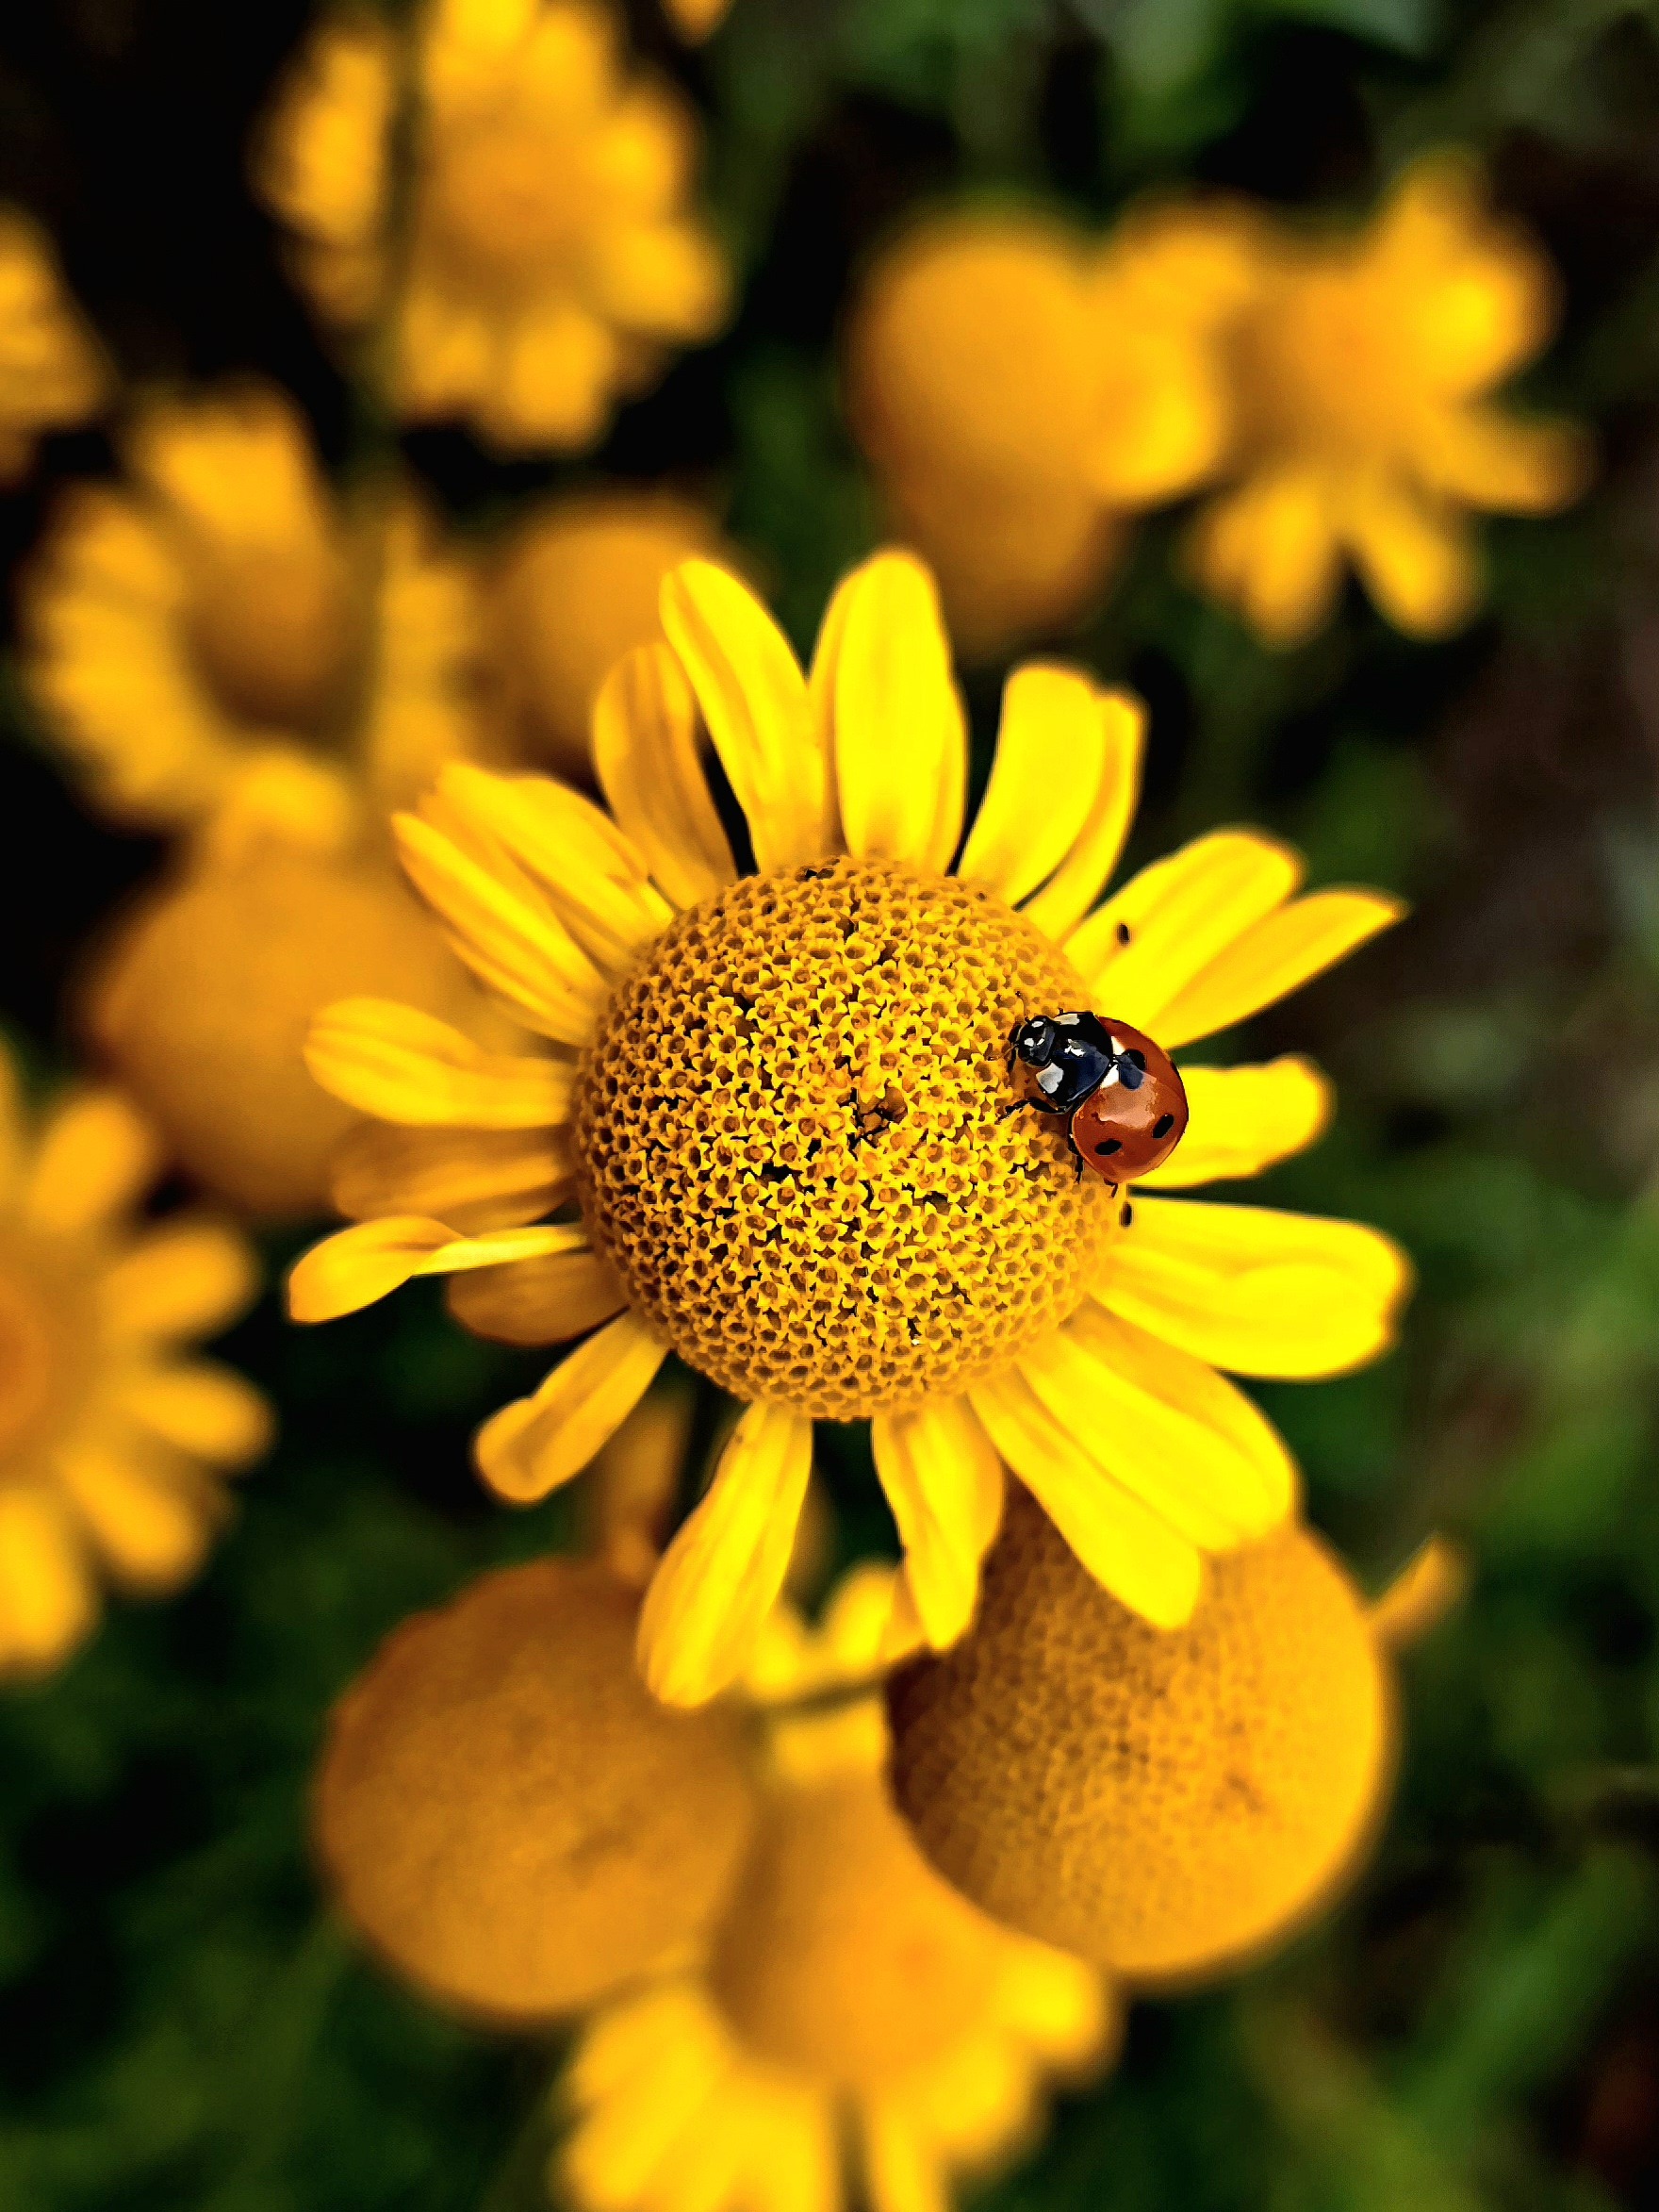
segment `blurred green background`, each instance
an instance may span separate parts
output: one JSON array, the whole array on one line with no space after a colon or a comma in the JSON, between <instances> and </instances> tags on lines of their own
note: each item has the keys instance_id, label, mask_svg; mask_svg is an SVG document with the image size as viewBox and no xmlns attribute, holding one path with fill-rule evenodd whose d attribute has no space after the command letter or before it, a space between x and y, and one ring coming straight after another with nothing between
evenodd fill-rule
<instances>
[{"instance_id":1,"label":"blurred green background","mask_svg":"<svg viewBox=\"0 0 1659 2212\"><path fill-rule=\"evenodd\" d=\"M1148 183L1197 177L1290 204L1366 206L1401 159L1426 144L1470 143L1563 272L1566 325L1528 393L1594 423L1602 458L1597 489L1564 520L1493 527L1491 612L1450 645L1412 646L1352 599L1324 636L1274 656L1171 581L1170 522L1148 528L1105 615L1067 648L1152 702L1150 790L1133 857L1244 815L1304 845L1316 880L1367 879L1407 893L1416 917L1395 936L1257 1026L1256 1046L1315 1050L1341 1084L1339 1127L1266 1195L1384 1224L1414 1252L1422 1282L1400 1353L1352 1380L1263 1392L1306 1466L1311 1510L1376 1587L1432 1527L1462 1537L1477 1564L1469 1602L1406 1665L1410 1739L1398 1808L1374 1868L1334 1923L1235 1987L1136 2010L1123 2066L986 2204L1110 2212L1523 2212L1659 2204L1659 7L1561 0L1492 8L1409 0L739 0L724 31L688 58L641 5L637 42L689 86L707 115L711 196L744 281L735 328L630 411L590 465L500 467L457 432L411 437L407 453L463 530L551 483L665 474L721 503L803 644L835 575L879 535L879 514L835 410L836 317L863 257L908 208L963 190L1034 190L1103 220ZM510 2212L537 2201L534 2113L550 2054L446 2025L361 1964L318 1905L304 1852L304 1786L326 1706L388 1626L490 1562L564 1539L567 1507L511 1517L483 1501L465 1464L468 1429L536 1364L462 1338L432 1296L309 1334L287 1330L270 1297L225 1347L276 1399L285 1434L201 1581L170 1607L116 1606L99 1639L55 1682L0 1698L0 2197L5 2212ZM352 411L291 293L240 174L247 126L306 18L291 0L38 0L0 17L0 185L57 234L72 283L129 374L193 377L259 366L298 392L337 460ZM9 676L0 771L0 1015L42 1080L68 1059L60 996L105 918L161 850L91 826L36 742ZM29 487L0 508L8 561L33 543L54 485L112 467L98 435L56 437ZM868 1469L829 1440L847 1541L883 1536ZM982 754L1001 672L970 682Z\"/></svg>"}]
</instances>

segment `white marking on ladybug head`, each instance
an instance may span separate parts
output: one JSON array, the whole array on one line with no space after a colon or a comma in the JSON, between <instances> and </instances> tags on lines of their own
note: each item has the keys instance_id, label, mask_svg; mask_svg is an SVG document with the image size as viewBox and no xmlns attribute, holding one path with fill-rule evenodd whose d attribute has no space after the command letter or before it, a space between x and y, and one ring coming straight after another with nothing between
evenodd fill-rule
<instances>
[{"instance_id":1,"label":"white marking on ladybug head","mask_svg":"<svg viewBox=\"0 0 1659 2212\"><path fill-rule=\"evenodd\" d=\"M1080 1020L1080 1015L1076 1012L1064 1012L1057 1015L1052 1017L1057 1024L1066 1026L1076 1026Z\"/></svg>"}]
</instances>

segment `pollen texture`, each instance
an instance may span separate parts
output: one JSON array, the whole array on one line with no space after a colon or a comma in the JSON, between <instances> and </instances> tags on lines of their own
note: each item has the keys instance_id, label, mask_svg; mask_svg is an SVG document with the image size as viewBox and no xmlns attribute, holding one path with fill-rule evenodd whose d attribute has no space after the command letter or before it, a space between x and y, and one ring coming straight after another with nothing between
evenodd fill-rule
<instances>
[{"instance_id":1,"label":"pollen texture","mask_svg":"<svg viewBox=\"0 0 1659 2212\"><path fill-rule=\"evenodd\" d=\"M1392 1776L1392 1693L1359 1594L1329 1552L1302 1528L1209 1562L1210 1583L1190 1626L1170 1633L1131 1615L1091 1578L1027 1494L1011 1488L1003 1533L988 1562L977 1628L954 1652L910 1666L890 1686L895 1796L928 1855L947 1877L993 1916L1137 1980L1180 1980L1228 1966L1293 1930L1328 1900L1363 1848Z\"/></svg>"},{"instance_id":2,"label":"pollen texture","mask_svg":"<svg viewBox=\"0 0 1659 2212\"><path fill-rule=\"evenodd\" d=\"M903 2072L935 2057L969 2034L990 2008L1000 1961L999 1936L983 1916L945 1885L921 1857L877 1775L856 1775L810 1789L784 1790L769 1806L710 1960L710 1988L748 2046L779 2066L826 2078L849 2091L880 2094Z\"/></svg>"},{"instance_id":3,"label":"pollen texture","mask_svg":"<svg viewBox=\"0 0 1659 2212\"><path fill-rule=\"evenodd\" d=\"M641 1312L685 1361L740 1397L784 1404L817 1417L856 1419L963 1386L1004 1362L1077 1306L1110 1232L1115 1211L1098 1176L1077 1178L1061 1124L1030 1111L999 1118L1018 1094L1004 1062L1008 1032L1019 1017L1085 1005L1081 982L1055 946L996 897L969 883L846 858L741 882L677 920L616 993L583 1068L576 1114L584 1217Z\"/></svg>"},{"instance_id":4,"label":"pollen texture","mask_svg":"<svg viewBox=\"0 0 1659 2212\"><path fill-rule=\"evenodd\" d=\"M337 1707L317 1783L314 1828L336 1900L373 1947L441 2002L490 2021L534 2022L588 2003L701 1934L724 1897L747 1841L753 1808L739 1724L730 1712L673 1713L649 1697L632 1663L637 1598L600 1565L550 1560L484 1577L450 1606L400 1627Z\"/></svg>"}]
</instances>

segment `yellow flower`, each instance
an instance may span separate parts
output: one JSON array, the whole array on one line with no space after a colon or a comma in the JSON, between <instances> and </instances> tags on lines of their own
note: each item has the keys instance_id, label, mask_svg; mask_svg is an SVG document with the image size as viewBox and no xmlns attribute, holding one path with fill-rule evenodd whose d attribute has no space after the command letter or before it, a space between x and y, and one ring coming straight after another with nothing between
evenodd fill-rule
<instances>
[{"instance_id":1,"label":"yellow flower","mask_svg":"<svg viewBox=\"0 0 1659 2212\"><path fill-rule=\"evenodd\" d=\"M316 1782L314 1818L320 1858L339 1905L380 1955L435 2000L499 2022L543 2022L671 1962L707 1932L735 1876L753 1822L753 1793L741 1720L730 1710L673 1714L649 1697L631 1662L638 1593L597 1563L552 1558L482 1577L449 1606L402 1624L337 1706Z\"/></svg>"},{"instance_id":2,"label":"yellow flower","mask_svg":"<svg viewBox=\"0 0 1659 2212\"><path fill-rule=\"evenodd\" d=\"M130 1591L172 1590L195 1571L226 1510L222 1477L259 1456L271 1429L264 1402L238 1374L189 1354L190 1342L224 1328L252 1298L257 1281L252 1253L232 1231L195 1213L140 1226L132 1213L160 1166L155 1139L128 1104L111 1092L81 1091L57 1103L33 1136L24 1125L9 1059L0 1059L0 1671L41 1672L59 1662L94 1624L100 1576Z\"/></svg>"},{"instance_id":3,"label":"yellow flower","mask_svg":"<svg viewBox=\"0 0 1659 2212\"><path fill-rule=\"evenodd\" d=\"M126 437L127 484L84 487L63 505L25 589L26 674L52 732L77 764L99 804L120 819L149 828L177 829L244 805L315 844L337 844L364 801L370 817L414 796L446 760L474 751L475 612L466 570L438 553L427 521L404 496L358 527L328 491L297 409L276 388L252 382L211 396L143 402Z\"/></svg>"},{"instance_id":4,"label":"yellow flower","mask_svg":"<svg viewBox=\"0 0 1659 2212\"><path fill-rule=\"evenodd\" d=\"M1339 1560L1307 1530L1290 1527L1219 1560L1192 1621L1171 1634L1153 1631L1090 1580L1029 1501L1010 1500L1003 1535L987 1563L982 1607L973 1632L952 1654L921 1659L895 1678L890 1692L897 1799L934 1864L989 1912L1146 1985L1217 1973L1280 1943L1324 1907L1352 1874L1378 1826L1395 1774L1395 1690L1386 1648L1416 1626L1403 1604L1370 1611Z\"/></svg>"},{"instance_id":5,"label":"yellow flower","mask_svg":"<svg viewBox=\"0 0 1659 2212\"><path fill-rule=\"evenodd\" d=\"M655 492L619 490L554 500L531 510L493 560L482 592L501 724L497 751L512 759L552 770L572 782L592 783L591 720L602 680L627 652L662 636L657 609L661 585L668 570L694 554L722 558L718 533L708 514L686 502Z\"/></svg>"},{"instance_id":6,"label":"yellow flower","mask_svg":"<svg viewBox=\"0 0 1659 2212\"><path fill-rule=\"evenodd\" d=\"M936 570L954 634L969 649L988 653L1019 635L1070 621L1100 588L1125 540L1127 516L1185 492L1215 471L1231 436L1231 398L1218 335L1254 280L1254 229L1236 210L1170 206L1135 215L1103 243L1043 215L950 214L914 229L875 265L848 329L846 379L849 417L900 525Z\"/></svg>"},{"instance_id":7,"label":"yellow flower","mask_svg":"<svg viewBox=\"0 0 1659 2212\"><path fill-rule=\"evenodd\" d=\"M1203 516L1192 541L1193 567L1206 588L1244 615L1270 642L1285 646L1310 635L1329 615L1350 561L1383 613L1408 635L1434 637L1464 622L1481 597L1479 561L1466 509L1542 515L1569 503L1584 487L1587 460L1583 438L1560 423L1520 420L1495 405L1487 395L1546 344L1555 318L1553 272L1525 236L1487 213L1478 171L1469 160L1440 157L1410 168L1367 231L1331 243L1283 237L1264 253L1258 298L1235 331L1240 481Z\"/></svg>"},{"instance_id":8,"label":"yellow flower","mask_svg":"<svg viewBox=\"0 0 1659 2212\"><path fill-rule=\"evenodd\" d=\"M665 12L682 38L691 42L699 42L709 37L724 20L732 0L665 0Z\"/></svg>"},{"instance_id":9,"label":"yellow flower","mask_svg":"<svg viewBox=\"0 0 1659 2212\"><path fill-rule=\"evenodd\" d=\"M893 1808L880 1773L886 1749L878 1697L868 1692L820 1717L780 1718L754 1841L698 1967L621 1998L595 2017L573 2054L564 2090L576 2118L558 2173L583 2212L782 2212L805 2205L830 2212L845 2201L844 2145L855 2148L863 2186L854 2193L880 2212L945 2204L952 2177L1002 2161L1035 2133L1044 2080L1100 2067L1116 2032L1116 2012L1100 1976L1073 1958L996 1926L931 1873ZM786 1615L774 1621L748 1689L773 1705L873 1676L892 1599L890 1576L866 1570L846 1579L814 1635Z\"/></svg>"},{"instance_id":10,"label":"yellow flower","mask_svg":"<svg viewBox=\"0 0 1659 2212\"><path fill-rule=\"evenodd\" d=\"M600 438L618 400L656 380L669 348L711 336L726 311L726 269L708 234L684 209L698 144L692 112L666 85L626 72L611 15L584 0L435 0L421 12L411 66L416 101L407 246L395 245L390 170L401 61L393 33L368 22L325 24L276 107L256 162L257 186L298 239L298 269L326 316L348 321L389 310L391 394L399 413L413 421L466 417L496 446L581 449Z\"/></svg>"},{"instance_id":11,"label":"yellow flower","mask_svg":"<svg viewBox=\"0 0 1659 2212\"><path fill-rule=\"evenodd\" d=\"M637 1403L670 1349L747 1404L707 1494L665 1553L641 1616L647 1679L670 1702L702 1700L740 1675L784 1576L819 1418L865 1420L905 1549L908 1599L934 1645L961 1635L1010 1466L1105 1586L1154 1622L1182 1623L1198 1601L1204 1555L1261 1537L1292 1510L1290 1456L1255 1405L1217 1371L1303 1378L1345 1371L1387 1348L1408 1270L1391 1243L1360 1226L1166 1195L1216 1177L1250 1176L1313 1140L1330 1111L1325 1080L1304 1060L1187 1073L1191 1125L1180 1148L1133 1197L1084 1170L1051 1120L1010 1114L1009 1032L1023 1015L1090 1007L1177 1048L1231 1026L1308 980L1398 916L1396 900L1352 889L1295 898L1302 864L1281 843L1246 830L1213 833L1143 871L1098 906L1134 810L1142 736L1138 705L1069 669L1029 665L1010 677L992 782L963 844L966 734L930 577L910 555L882 554L846 578L829 609L809 679L767 614L732 574L692 561L664 586L665 645L637 650L609 678L596 718L596 765L609 814L555 783L455 767L398 831L405 866L473 970L557 1048L547 1058L491 1056L407 1008L364 1000L334 1008L312 1032L310 1065L336 1095L380 1119L378 1213L308 1253L291 1278L292 1312L309 1321L359 1308L417 1274L454 1274L452 1308L483 1332L588 1341L478 1435L480 1469L502 1497L536 1499L579 1471ZM742 873L701 775L698 711L747 821L757 872ZM490 1225L467 1235L453 1210L494 1197Z\"/></svg>"},{"instance_id":12,"label":"yellow flower","mask_svg":"<svg viewBox=\"0 0 1659 2212\"><path fill-rule=\"evenodd\" d=\"M15 481L27 469L36 439L43 432L82 422L94 413L108 395L111 378L100 348L64 291L50 241L32 221L16 208L0 206L0 484Z\"/></svg>"}]
</instances>

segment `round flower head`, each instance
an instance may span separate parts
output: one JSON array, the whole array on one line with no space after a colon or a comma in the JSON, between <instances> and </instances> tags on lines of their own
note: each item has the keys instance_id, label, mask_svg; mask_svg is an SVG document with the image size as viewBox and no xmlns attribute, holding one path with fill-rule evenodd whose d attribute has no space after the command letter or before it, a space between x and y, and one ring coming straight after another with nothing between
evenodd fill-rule
<instances>
[{"instance_id":1,"label":"round flower head","mask_svg":"<svg viewBox=\"0 0 1659 2212\"><path fill-rule=\"evenodd\" d=\"M1566 505L1584 487L1586 455L1582 438L1558 423L1524 421L1497 407L1487 395L1543 348L1555 318L1553 272L1530 240L1486 211L1479 173L1469 160L1441 157L1416 163L1365 232L1335 242L1283 237L1264 256L1259 293L1232 338L1240 409L1239 482L1203 516L1191 544L1195 571L1207 589L1239 610L1273 644L1295 643L1328 619L1350 561L1382 612L1410 636L1437 636L1465 621L1480 597L1479 566L1467 509L1541 515Z\"/></svg>"},{"instance_id":2,"label":"round flower head","mask_svg":"<svg viewBox=\"0 0 1659 2212\"><path fill-rule=\"evenodd\" d=\"M408 244L394 250L390 180L401 58L393 32L367 20L323 24L271 117L255 169L261 193L297 238L297 269L326 316L346 321L390 312L389 371L396 408L411 421L464 417L497 447L581 449L598 440L619 399L655 379L667 348L709 337L725 313L726 272L711 239L684 210L697 142L691 111L665 85L626 73L610 13L583 0L434 0L419 12L412 67L416 103Z\"/></svg>"},{"instance_id":3,"label":"round flower head","mask_svg":"<svg viewBox=\"0 0 1659 2212\"><path fill-rule=\"evenodd\" d=\"M358 527L326 487L297 409L275 388L253 383L206 397L148 400L139 406L125 440L126 483L82 488L64 503L25 586L25 672L50 730L80 769L95 801L120 821L171 831L244 807L314 844L337 843L360 805L372 817L415 796L443 761L477 750L470 697L475 617L465 570L438 554L423 519L402 499Z\"/></svg>"},{"instance_id":4,"label":"round flower head","mask_svg":"<svg viewBox=\"0 0 1659 2212\"><path fill-rule=\"evenodd\" d=\"M1252 278L1248 229L1233 213L1168 208L1133 217L1103 243L1043 215L960 213L933 220L906 235L873 267L846 335L846 379L849 416L901 526L934 566L956 636L969 649L989 652L1020 634L1069 621L1099 588L1124 540L1126 515L1185 492L1215 470L1230 434L1230 400L1216 332Z\"/></svg>"},{"instance_id":5,"label":"round flower head","mask_svg":"<svg viewBox=\"0 0 1659 2212\"><path fill-rule=\"evenodd\" d=\"M166 1137L172 1155L202 1186L238 1211L261 1219L304 1218L326 1211L332 1191L351 1210L350 1156L340 1160L341 1188L330 1182L337 1152L357 1117L311 1081L302 1054L310 1021L320 1010L348 992L393 992L470 1029L491 1018L428 917L389 870L372 859L307 850L263 835L232 850L196 854L123 916L87 979L81 1012L90 1038Z\"/></svg>"},{"instance_id":6,"label":"round flower head","mask_svg":"<svg viewBox=\"0 0 1659 2212\"><path fill-rule=\"evenodd\" d=\"M565 2087L576 2121L561 2157L559 2178L584 2212L768 2212L806 2204L830 2212L844 2202L843 2144L855 2148L863 2186L855 2193L879 2212L944 2204L951 2176L1004 2159L1034 2133L1044 2078L1101 2064L1116 2023L1101 1976L1074 1959L996 1926L931 1873L892 1808L880 1773L885 1748L879 1698L868 1691L893 1600L889 1575L864 1571L842 1586L816 1635L783 1615L765 1640L748 1692L774 1707L814 1695L830 1701L821 1714L776 1720L769 1778L750 1850L699 1968L622 1999L597 2016L575 2051ZM863 1696L835 1698L848 1677L866 1685Z\"/></svg>"},{"instance_id":7,"label":"round flower head","mask_svg":"<svg viewBox=\"0 0 1659 2212\"><path fill-rule=\"evenodd\" d=\"M1448 1591L1443 1558L1434 1552L1373 1611L1318 1538L1294 1526L1216 1560L1193 1619L1177 1632L1158 1633L1090 1579L1030 1501L1011 1500L1000 1541L988 1560L980 1614L972 1634L949 1655L916 1659L889 1688L897 1800L932 1861L985 1910L1142 1983L1213 1973L1282 1940L1323 1907L1351 1873L1381 1817L1394 1773L1394 1691L1386 1647L1425 1623Z\"/></svg>"},{"instance_id":8,"label":"round flower head","mask_svg":"<svg viewBox=\"0 0 1659 2212\"><path fill-rule=\"evenodd\" d=\"M44 432L81 423L96 412L107 396L111 379L101 351L64 290L49 239L30 219L15 208L0 206L0 485L13 482L27 470L37 438Z\"/></svg>"},{"instance_id":9,"label":"round flower head","mask_svg":"<svg viewBox=\"0 0 1659 2212\"><path fill-rule=\"evenodd\" d=\"M550 2021L665 1964L704 1932L731 1885L751 1824L753 1801L739 1720L727 1711L673 1714L648 1694L632 1662L637 1594L601 1564L551 1559L485 1576L448 1606L401 1626L336 1708L315 1790L315 1834L330 1887L350 1920L394 1968L439 2001L501 2022Z\"/></svg>"},{"instance_id":10,"label":"round flower head","mask_svg":"<svg viewBox=\"0 0 1659 2212\"><path fill-rule=\"evenodd\" d=\"M259 1395L234 1372L189 1354L190 1341L218 1332L252 1299L257 1280L252 1252L228 1230L191 1213L144 1228L131 1217L160 1163L154 1137L126 1102L109 1092L77 1092L55 1105L33 1135L24 1126L9 1059L0 1059L0 1672L39 1672L58 1663L93 1625L101 1576L125 1589L155 1593L176 1588L195 1571L226 1510L221 1477L257 1458L268 1443L270 1421Z\"/></svg>"},{"instance_id":11,"label":"round flower head","mask_svg":"<svg viewBox=\"0 0 1659 2212\"><path fill-rule=\"evenodd\" d=\"M809 680L766 613L732 574L695 561L669 576L661 605L668 643L631 654L607 682L596 718L596 766L608 813L554 783L455 767L399 833L406 866L474 970L559 1048L548 1058L487 1058L431 1020L377 1001L336 1007L313 1031L310 1064L336 1095L384 1121L384 1213L307 1254L290 1281L294 1314L316 1320L360 1307L417 1273L455 1273L454 1310L485 1332L569 1339L616 1315L478 1437L480 1468L500 1495L526 1501L570 1477L622 1421L670 1350L747 1404L706 1494L665 1553L641 1614L642 1663L661 1695L695 1703L737 1676L783 1580L819 1418L870 1420L876 1465L900 1528L910 1600L930 1642L948 1645L967 1626L1008 1464L1037 1495L1094 1576L1152 1621L1183 1622L1198 1600L1202 1554L1261 1537L1291 1510L1295 1477L1286 1447L1250 1401L1215 1370L1306 1378L1353 1367L1388 1345L1406 1268L1386 1239L1354 1225L1168 1197L1181 1185L1254 1173L1311 1140L1328 1114L1327 1085L1304 1061L1187 1073L1188 1134L1133 1199L1070 1151L1063 1119L1026 1113L1008 1062L1010 1029L1030 1015L1092 1007L1173 1048L1235 1023L1327 966L1396 916L1395 901L1355 890L1293 898L1302 868L1283 845L1243 830L1200 838L1097 904L1133 812L1142 738L1139 708L1069 669L1027 666L1010 678L991 784L963 843L966 735L929 575L909 555L883 554L850 575L830 606ZM521 1192L555 1148L563 1170L554 1198L538 1185L510 1224L472 1237L430 1202L429 1162L464 1163L471 1195ZM741 872L701 777L699 712L745 815L756 866Z\"/></svg>"},{"instance_id":12,"label":"round flower head","mask_svg":"<svg viewBox=\"0 0 1659 2212\"><path fill-rule=\"evenodd\" d=\"M616 491L567 497L534 508L496 557L481 595L489 627L490 660L502 727L498 750L509 758L553 770L572 782L592 784L591 718L604 678L628 651L661 637L657 601L665 575L687 557L718 554L717 534L708 514L682 501L652 492Z\"/></svg>"}]
</instances>

